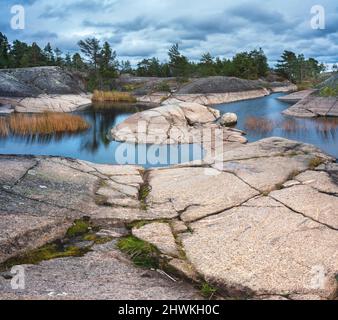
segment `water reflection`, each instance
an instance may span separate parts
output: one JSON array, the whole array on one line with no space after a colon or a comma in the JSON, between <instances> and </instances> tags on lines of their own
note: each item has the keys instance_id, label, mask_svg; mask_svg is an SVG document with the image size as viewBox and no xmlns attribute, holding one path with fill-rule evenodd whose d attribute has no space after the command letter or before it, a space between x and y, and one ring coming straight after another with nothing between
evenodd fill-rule
<instances>
[{"instance_id":1,"label":"water reflection","mask_svg":"<svg viewBox=\"0 0 338 320\"><path fill-rule=\"evenodd\" d=\"M273 94L263 98L261 98L220 105L215 107L221 111L221 113L232 112L237 113L239 121L236 127L247 132L247 139L252 142L266 137L277 136L300 141L307 143L314 144L326 152L338 158L338 118L296 118L284 116L282 112L291 105L277 99L284 94Z\"/></svg>"},{"instance_id":2,"label":"water reflection","mask_svg":"<svg viewBox=\"0 0 338 320\"><path fill-rule=\"evenodd\" d=\"M254 132L258 134L264 135L271 134L275 130L280 130L284 135L291 134L301 136L307 133L312 130L316 131L318 135L322 136L322 139L326 141L335 140L337 135L338 129L338 119L328 118L322 118L305 120L285 119L279 120L271 119L267 119L260 117L251 117L246 118L244 127L246 132Z\"/></svg>"},{"instance_id":3,"label":"water reflection","mask_svg":"<svg viewBox=\"0 0 338 320\"><path fill-rule=\"evenodd\" d=\"M62 156L80 159L98 163L121 164L127 163L144 165L146 167L157 167L170 165L195 160L202 158L202 152L200 147L191 145L169 146L163 146L139 145L133 146L128 148L128 153L125 157L129 162L124 162L123 153L121 157L122 144L114 141L110 141L110 130L131 115L144 110L149 107L135 104L101 104L94 104L92 107L75 113L85 119L91 127L87 130L79 133L68 133L48 135L32 135L22 136L9 134L5 137L0 137L0 154L25 154ZM122 159L117 159L119 155Z\"/></svg>"}]
</instances>

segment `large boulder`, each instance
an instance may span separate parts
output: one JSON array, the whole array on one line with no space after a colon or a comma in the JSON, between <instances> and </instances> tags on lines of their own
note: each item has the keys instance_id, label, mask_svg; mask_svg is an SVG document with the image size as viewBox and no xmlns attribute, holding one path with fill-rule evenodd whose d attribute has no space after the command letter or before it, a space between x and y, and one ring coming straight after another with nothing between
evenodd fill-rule
<instances>
[{"instance_id":1,"label":"large boulder","mask_svg":"<svg viewBox=\"0 0 338 320\"><path fill-rule=\"evenodd\" d=\"M188 103L180 102L172 105L167 105L150 110L144 111L133 115L117 126L112 131L112 135L113 139L122 142L149 144L186 144L193 143L210 142L212 135L204 135L204 129L215 132L218 128L223 134L222 140L227 141L245 143L246 141L241 132L227 128L223 128L215 122L220 116L219 111L196 103Z\"/></svg>"},{"instance_id":2,"label":"large boulder","mask_svg":"<svg viewBox=\"0 0 338 320\"><path fill-rule=\"evenodd\" d=\"M34 97L43 94L77 94L84 93L84 86L82 81L72 73L64 70L59 67L37 67L33 68L9 69L0 70L0 96L5 97Z\"/></svg>"},{"instance_id":3,"label":"large boulder","mask_svg":"<svg viewBox=\"0 0 338 320\"><path fill-rule=\"evenodd\" d=\"M10 69L0 70L0 103L9 106L6 108L0 107L0 113L20 112L37 113L49 111L50 112L71 112L80 108L85 107L91 104L91 97L85 93L84 83L80 77L59 67L35 67L33 68Z\"/></svg>"},{"instance_id":4,"label":"large boulder","mask_svg":"<svg viewBox=\"0 0 338 320\"><path fill-rule=\"evenodd\" d=\"M238 122L238 118L236 114L234 113L226 113L221 117L220 122L220 124L223 126L232 126L234 125Z\"/></svg>"},{"instance_id":5,"label":"large boulder","mask_svg":"<svg viewBox=\"0 0 338 320\"><path fill-rule=\"evenodd\" d=\"M228 77L217 76L213 77L199 78L184 86L178 91L178 94L200 94L219 93L234 92L254 90L262 89L263 87L261 84L255 81L236 78L234 77Z\"/></svg>"}]
</instances>

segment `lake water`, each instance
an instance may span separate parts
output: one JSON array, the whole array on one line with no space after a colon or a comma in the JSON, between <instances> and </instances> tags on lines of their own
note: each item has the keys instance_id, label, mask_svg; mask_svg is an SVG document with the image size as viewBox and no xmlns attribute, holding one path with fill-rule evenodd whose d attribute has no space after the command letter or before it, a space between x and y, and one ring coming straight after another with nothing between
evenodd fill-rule
<instances>
[{"instance_id":1,"label":"lake water","mask_svg":"<svg viewBox=\"0 0 338 320\"><path fill-rule=\"evenodd\" d=\"M338 118L319 118L309 119L289 117L282 114L282 111L290 107L290 104L279 100L277 98L286 94L281 93L277 93L266 97L219 105L214 108L220 110L222 114L229 112L233 112L237 114L239 120L236 128L246 131L248 140L252 142L268 137L277 136L312 144L317 146L328 154L338 158Z\"/></svg>"},{"instance_id":2,"label":"lake water","mask_svg":"<svg viewBox=\"0 0 338 320\"><path fill-rule=\"evenodd\" d=\"M120 164L127 162L131 164L140 164L147 168L176 164L199 159L203 157L200 147L191 145L173 146L136 146L123 144L123 150L120 143L109 140L109 133L110 129L134 113L143 110L139 107L122 105L105 108L94 107L77 113L84 117L91 126L87 131L75 134L67 134L47 136L32 136L28 137L14 136L0 137L0 154L21 154L61 156L81 159L97 163ZM282 115L282 111L290 105L277 99L281 94L273 94L266 97L216 106L222 113L234 112L238 115L239 121L237 128L247 131L247 138L251 142L270 136L278 136L313 144L330 154L338 158L338 119L302 119L290 118ZM149 157L144 159L145 153Z\"/></svg>"},{"instance_id":3,"label":"lake water","mask_svg":"<svg viewBox=\"0 0 338 320\"><path fill-rule=\"evenodd\" d=\"M198 160L203 158L203 152L199 146L188 145L170 146L150 146L143 145L137 146L130 144L123 144L110 140L109 135L110 129L123 121L128 117L134 113L144 110L144 108L134 106L122 105L106 106L96 106L80 112L74 113L80 115L92 126L88 130L80 133L56 135L30 136L26 137L10 135L4 138L0 136L0 154L43 155L60 156L80 159L96 163L113 164L140 164L146 168L153 167L160 167Z\"/></svg>"}]
</instances>

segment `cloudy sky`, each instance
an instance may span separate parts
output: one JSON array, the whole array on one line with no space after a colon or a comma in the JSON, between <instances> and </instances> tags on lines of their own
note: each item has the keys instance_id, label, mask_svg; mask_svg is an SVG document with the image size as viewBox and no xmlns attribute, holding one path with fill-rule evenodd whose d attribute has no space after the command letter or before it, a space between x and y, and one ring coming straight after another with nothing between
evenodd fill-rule
<instances>
[{"instance_id":1,"label":"cloudy sky","mask_svg":"<svg viewBox=\"0 0 338 320\"><path fill-rule=\"evenodd\" d=\"M286 49L314 57L322 62L329 63L338 62L338 2L331 0L306 0L300 1L288 0L252 1L244 0L231 1L225 0L80 0L0 0L0 31L5 33L11 41L15 39L30 42L35 41L44 46L47 41L67 52L77 51L77 42L81 39L95 36L100 39L109 41L118 54L120 59L129 59L134 63L141 58L156 56L163 60L167 59L167 50L173 43L178 42L183 53L196 61L202 53L209 51L215 56L232 57L235 52L263 47L272 65L279 57L282 51ZM10 26L11 15L10 10L13 4L20 4L24 6L26 14L25 30L12 30ZM320 4L325 8L325 30L315 30L311 29L311 6Z\"/></svg>"}]
</instances>

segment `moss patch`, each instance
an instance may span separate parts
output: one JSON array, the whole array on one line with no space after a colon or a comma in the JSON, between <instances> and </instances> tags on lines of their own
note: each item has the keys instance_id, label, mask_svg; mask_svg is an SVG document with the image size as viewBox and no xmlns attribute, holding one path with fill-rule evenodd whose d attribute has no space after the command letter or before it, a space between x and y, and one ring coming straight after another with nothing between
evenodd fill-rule
<instances>
[{"instance_id":1,"label":"moss patch","mask_svg":"<svg viewBox=\"0 0 338 320\"><path fill-rule=\"evenodd\" d=\"M108 243L114 239L111 237L101 237L96 234L99 228L92 226L89 218L83 218L75 221L73 225L68 230L64 238L45 245L37 249L32 250L21 255L10 259L0 265L0 271L5 271L16 265L29 264L37 264L43 261L60 258L73 257L79 257L83 256L90 251L93 245L98 245ZM77 244L82 243L84 241L88 241L88 245L84 247Z\"/></svg>"},{"instance_id":2,"label":"moss patch","mask_svg":"<svg viewBox=\"0 0 338 320\"><path fill-rule=\"evenodd\" d=\"M90 223L89 219L78 219L80 220L76 220L73 224L68 230L66 234L67 237L74 237L88 233L90 229Z\"/></svg>"},{"instance_id":3,"label":"moss patch","mask_svg":"<svg viewBox=\"0 0 338 320\"><path fill-rule=\"evenodd\" d=\"M0 271L7 270L16 265L31 264L37 264L43 261L48 260L67 257L80 257L84 255L89 252L90 248L81 248L74 246L69 246L65 247L59 243L52 243L41 247L35 250L33 250L23 255L18 257L12 258L8 260L0 266Z\"/></svg>"},{"instance_id":4,"label":"moss patch","mask_svg":"<svg viewBox=\"0 0 338 320\"><path fill-rule=\"evenodd\" d=\"M118 241L117 246L120 250L128 255L134 264L136 266L141 268L154 269L159 269L159 252L156 247L133 236L129 236L124 238L123 238Z\"/></svg>"}]
</instances>

